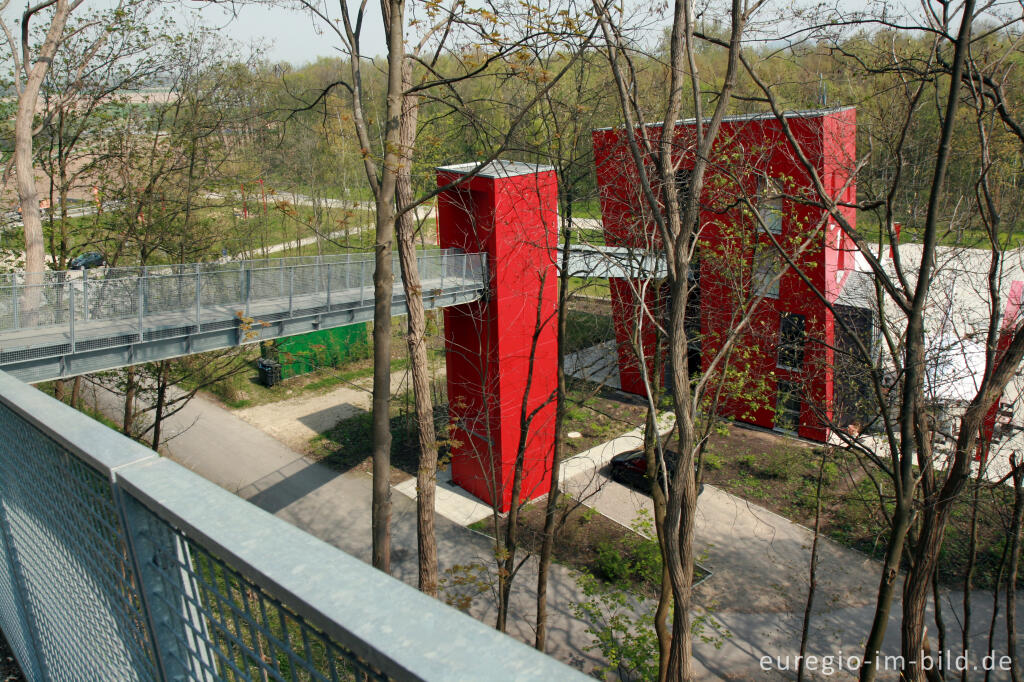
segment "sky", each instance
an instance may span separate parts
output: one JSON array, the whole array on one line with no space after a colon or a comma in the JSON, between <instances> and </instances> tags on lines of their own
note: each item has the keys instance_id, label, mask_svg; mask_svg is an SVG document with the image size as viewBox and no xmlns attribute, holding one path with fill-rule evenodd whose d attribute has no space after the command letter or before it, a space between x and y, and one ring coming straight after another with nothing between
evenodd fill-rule
<instances>
[{"instance_id":1,"label":"sky","mask_svg":"<svg viewBox=\"0 0 1024 682\"><path fill-rule=\"evenodd\" d=\"M180 6L183 13L187 11L197 14L205 24L217 28L230 38L243 44L255 42L265 45L267 58L271 61L285 61L297 66L313 61L322 56L337 56L339 41L333 32L323 30L319 19L315 20L307 13L300 10L244 2L232 3L235 12L232 16L228 5L197 0L188 0ZM367 4L368 16L364 23L364 38L361 52L367 56L380 56L386 52L379 2L375 0L369 0ZM901 0L833 0L833 4L848 10L861 10L871 4L898 7ZM785 3L774 2L760 14L764 15L772 9L778 10L777 5L785 4L791 7L804 5L815 6L818 0L790 0ZM669 18L667 12L655 25L667 25ZM697 4L717 5L717 0L698 0ZM328 1L327 5L337 8L337 3ZM641 7L648 4L640 0Z\"/></svg>"},{"instance_id":2,"label":"sky","mask_svg":"<svg viewBox=\"0 0 1024 682\"><path fill-rule=\"evenodd\" d=\"M285 61L297 66L315 61L320 57L339 55L339 41L334 33L323 29L323 24L304 11L250 2L211 2L207 0L185 0L175 5L180 19L193 15L202 23L215 28L224 36L243 45L257 43L264 46L267 59L274 62ZM386 52L379 0L367 0L368 15L364 23L364 35L361 53L367 56L380 56ZM831 0L847 9L861 9L867 4L893 4L904 0ZM815 4L820 0L784 0L784 2L771 2L772 6L783 4L790 6ZM662 7L664 3L653 4L646 0L632 0L640 8ZM721 0L697 0L697 4L716 8ZM98 7L115 5L116 0L90 0ZM9 7L6 13L12 21L21 13L18 7ZM667 15L653 21L654 30L668 22ZM337 1L329 0L324 4L337 8ZM474 4L483 0L469 0Z\"/></svg>"},{"instance_id":3,"label":"sky","mask_svg":"<svg viewBox=\"0 0 1024 682\"><path fill-rule=\"evenodd\" d=\"M217 28L225 35L242 44L261 43L265 45L267 58L271 61L286 61L296 66L313 61L322 56L338 56L339 41L335 33L322 30L314 19L304 12L284 8L240 3L236 4L234 17L223 5L188 3L189 11L196 13L204 24ZM361 52L368 56L384 55L386 49L378 2L370 0L367 5L369 15L365 23L364 36Z\"/></svg>"}]
</instances>

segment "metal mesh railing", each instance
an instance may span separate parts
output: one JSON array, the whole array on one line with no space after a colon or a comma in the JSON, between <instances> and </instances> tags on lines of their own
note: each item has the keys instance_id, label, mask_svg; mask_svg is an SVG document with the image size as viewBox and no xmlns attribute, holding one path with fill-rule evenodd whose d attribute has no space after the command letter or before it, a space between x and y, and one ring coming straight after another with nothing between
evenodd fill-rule
<instances>
[{"instance_id":1,"label":"metal mesh railing","mask_svg":"<svg viewBox=\"0 0 1024 682\"><path fill-rule=\"evenodd\" d=\"M33 283L40 275L0 278L0 344L6 352L40 344L44 334L48 344L69 344L73 353L79 342L133 333L136 339L148 338L149 331L159 331L164 338L168 329L199 331L204 323L229 323L240 311L248 315L251 307L258 304L262 314L278 319L292 316L296 311L333 310L338 306L367 305L373 301L373 254L350 254L339 256L275 259L224 264L171 265L142 268L106 268L100 277L96 271L45 273L45 283ZM483 254L466 254L456 250L421 251L418 260L425 291L461 291L485 287L485 263ZM396 275L400 272L397 257L393 264ZM396 286L396 298L401 296L401 286Z\"/></svg>"},{"instance_id":2,"label":"metal mesh railing","mask_svg":"<svg viewBox=\"0 0 1024 682\"><path fill-rule=\"evenodd\" d=\"M6 437L0 443L0 625L28 680L235 680L280 682L403 679L584 679L574 671L415 590L291 526L48 396L0 372L0 428Z\"/></svg>"},{"instance_id":3,"label":"metal mesh railing","mask_svg":"<svg viewBox=\"0 0 1024 682\"><path fill-rule=\"evenodd\" d=\"M6 406L0 405L0 429L5 435L4 453L0 461L0 522L4 534L5 567L15 591L0 597L0 622L8 639L19 642L15 650L22 665L48 679L82 679L81 670L91 670L92 679L157 679L155 658L142 609L137 577L130 562L109 479L38 432ZM10 604L19 602L21 619ZM133 677L126 676L128 670L136 671ZM35 655L29 659L24 658L31 650Z\"/></svg>"},{"instance_id":4,"label":"metal mesh railing","mask_svg":"<svg viewBox=\"0 0 1024 682\"><path fill-rule=\"evenodd\" d=\"M155 608L165 615L165 631L172 641L165 648L165 667L175 671L185 671L190 679L222 679L336 682L340 680L383 680L387 677L315 627L286 604L180 531L163 523L159 517L134 500L130 500L137 526L147 529L150 538L159 537L164 550L161 559L149 566L148 577L153 583Z\"/></svg>"}]
</instances>

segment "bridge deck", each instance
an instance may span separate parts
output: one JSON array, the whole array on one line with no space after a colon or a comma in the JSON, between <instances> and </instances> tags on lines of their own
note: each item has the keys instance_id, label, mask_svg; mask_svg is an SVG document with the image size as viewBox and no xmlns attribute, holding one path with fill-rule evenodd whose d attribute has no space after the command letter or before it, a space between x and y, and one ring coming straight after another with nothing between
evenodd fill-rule
<instances>
[{"instance_id":1,"label":"bridge deck","mask_svg":"<svg viewBox=\"0 0 1024 682\"><path fill-rule=\"evenodd\" d=\"M30 284L16 280L0 285L0 368L26 381L38 381L206 351L369 320L373 317L372 254L354 254L294 264L285 259L232 263L221 266L174 266L171 275L156 269L114 279L79 273L48 274L46 284ZM423 252L419 259L426 308L439 308L478 300L487 284L483 256L448 250ZM397 281L391 309L396 316L406 312L404 292Z\"/></svg>"}]
</instances>

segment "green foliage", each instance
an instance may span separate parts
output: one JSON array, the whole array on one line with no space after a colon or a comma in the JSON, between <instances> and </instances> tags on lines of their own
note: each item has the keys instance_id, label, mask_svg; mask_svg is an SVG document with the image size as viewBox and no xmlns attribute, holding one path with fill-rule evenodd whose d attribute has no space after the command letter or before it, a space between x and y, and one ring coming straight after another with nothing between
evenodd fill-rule
<instances>
[{"instance_id":1,"label":"green foliage","mask_svg":"<svg viewBox=\"0 0 1024 682\"><path fill-rule=\"evenodd\" d=\"M616 583L626 580L632 575L632 566L630 561L623 557L622 553L618 547L606 541L597 544L597 567L601 575L605 580Z\"/></svg>"},{"instance_id":2,"label":"green foliage","mask_svg":"<svg viewBox=\"0 0 1024 682\"><path fill-rule=\"evenodd\" d=\"M616 543L605 541L597 544L597 558L595 563L599 576L607 581L625 586L641 585L652 591L660 584L662 567L660 547L656 539L651 538L654 533L653 522L646 510L642 510L632 525L633 533L629 533Z\"/></svg>"},{"instance_id":3,"label":"green foliage","mask_svg":"<svg viewBox=\"0 0 1024 682\"><path fill-rule=\"evenodd\" d=\"M704 465L706 469L717 471L722 469L723 465L723 461L721 456L711 451L705 451L703 458Z\"/></svg>"},{"instance_id":4,"label":"green foliage","mask_svg":"<svg viewBox=\"0 0 1024 682\"><path fill-rule=\"evenodd\" d=\"M614 672L621 679L656 680L658 675L658 643L651 613L627 590L615 584L604 583L588 573L582 573L577 582L584 595L584 601L572 604L573 615L588 624L586 630L596 641L584 649L588 651L598 650L609 663L596 672L603 678Z\"/></svg>"}]
</instances>

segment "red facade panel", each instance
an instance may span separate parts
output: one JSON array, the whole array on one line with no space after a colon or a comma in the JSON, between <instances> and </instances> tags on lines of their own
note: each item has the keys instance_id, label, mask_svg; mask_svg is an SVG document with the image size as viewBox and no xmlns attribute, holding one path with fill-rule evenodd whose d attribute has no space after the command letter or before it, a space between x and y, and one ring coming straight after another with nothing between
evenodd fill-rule
<instances>
[{"instance_id":1,"label":"red facade panel","mask_svg":"<svg viewBox=\"0 0 1024 682\"><path fill-rule=\"evenodd\" d=\"M520 500L532 499L547 492L547 479L554 451L554 422L557 367L557 273L554 265L557 219L557 185L554 170L496 162L479 175L441 193L438 205L438 229L440 246L486 253L491 292L485 301L445 309L445 326L448 396L453 429L452 468L454 481L472 494L507 511L511 504L516 457L522 449L524 464ZM438 169L439 187L459 180L473 165ZM525 397L525 415L531 415L528 428L522 429Z\"/></svg>"},{"instance_id":2,"label":"red facade panel","mask_svg":"<svg viewBox=\"0 0 1024 682\"><path fill-rule=\"evenodd\" d=\"M723 416L767 427L796 432L819 442L829 435L823 424L831 414L834 390L832 373L835 324L819 295L833 302L845 283L845 270L853 267L852 246L819 204L814 186L820 182L838 203L854 201L856 188L851 180L855 157L855 109L847 108L790 115L786 122L814 171L810 174L788 140L781 124L774 116L740 116L725 120L713 151L701 198L699 297L702 367L706 371L723 343L753 306L750 321L737 341L720 410ZM648 203L640 194L639 171L628 148L625 129L595 130L593 140L606 241L609 245L658 247L658 239ZM620 349L620 374L624 391L643 392L633 353L625 346L637 302L635 286L612 285L613 310ZM686 169L692 168L694 123L679 122L675 130L676 161L681 169L676 186L686 187ZM774 273L782 271L776 290L755 304L756 291ZM777 242L807 277L807 282L783 264L772 241ZM782 334L793 340L797 329L804 340L798 353L779 349ZM661 126L646 126L636 132L658 140ZM844 218L855 224L854 209L842 207ZM754 218L753 204L764 219L763 225ZM648 354L654 341L647 340Z\"/></svg>"}]
</instances>

